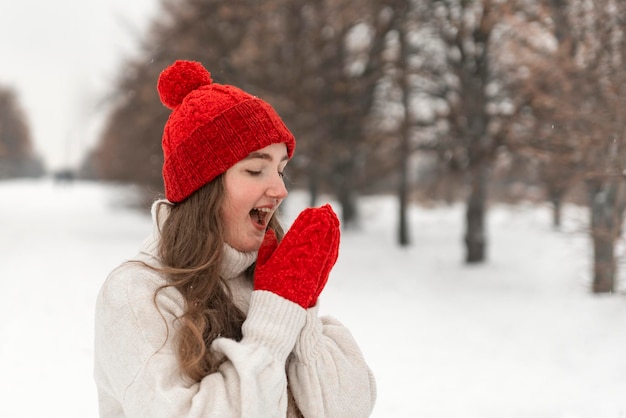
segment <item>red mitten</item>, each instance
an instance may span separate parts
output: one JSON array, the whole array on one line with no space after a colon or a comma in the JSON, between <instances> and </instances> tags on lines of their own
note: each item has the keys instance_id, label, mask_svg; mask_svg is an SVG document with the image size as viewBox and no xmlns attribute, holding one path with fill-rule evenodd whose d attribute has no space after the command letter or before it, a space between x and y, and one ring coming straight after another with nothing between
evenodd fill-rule
<instances>
[{"instance_id":1,"label":"red mitten","mask_svg":"<svg viewBox=\"0 0 626 418\"><path fill-rule=\"evenodd\" d=\"M329 204L319 208L312 208L306 209L299 215L279 245L273 230L268 230L263 243L259 250L254 281L254 289L269 291L294 302L305 308L309 308L315 304L328 279L329 274L338 256L339 236L339 221Z\"/></svg>"},{"instance_id":2,"label":"red mitten","mask_svg":"<svg viewBox=\"0 0 626 418\"><path fill-rule=\"evenodd\" d=\"M329 221L332 225L329 226L333 233L329 235L329 252L325 263L320 272L320 277L318 283L317 289L312 298L309 307L314 306L317 302L317 300L327 283L330 273L338 258L340 238L340 226L339 221L336 215L332 210L329 205L327 205L332 214L333 215Z\"/></svg>"}]
</instances>

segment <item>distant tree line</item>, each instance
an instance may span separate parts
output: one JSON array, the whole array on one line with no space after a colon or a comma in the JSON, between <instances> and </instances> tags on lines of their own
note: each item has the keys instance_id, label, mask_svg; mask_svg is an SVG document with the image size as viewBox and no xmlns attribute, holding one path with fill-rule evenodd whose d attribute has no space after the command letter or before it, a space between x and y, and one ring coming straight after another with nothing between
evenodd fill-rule
<instances>
[{"instance_id":1,"label":"distant tree line","mask_svg":"<svg viewBox=\"0 0 626 418\"><path fill-rule=\"evenodd\" d=\"M488 244L485 222L490 200L544 199L553 205L555 227L560 225L560 210L565 199L575 199L590 206L590 233L594 250L593 292L613 292L616 286L617 266L615 250L621 231L626 200L623 171L626 165L625 116L626 3L619 0L324 0L314 2L301 0L164 0L160 14L142 40L142 53L124 63L110 99L113 106L99 143L84 163L99 178L144 184L153 192L162 191L160 137L169 111L160 104L155 87L159 72L176 59L198 60L208 68L216 82L233 84L264 98L274 105L298 139L298 151L289 169L293 187L309 189L313 205L321 193L333 193L341 206L344 227L359 225L358 196L370 193L395 193L398 197L398 244L411 244L406 207L412 200L465 201L466 213L465 243L467 263L486 261Z\"/></svg>"},{"instance_id":2,"label":"distant tree line","mask_svg":"<svg viewBox=\"0 0 626 418\"><path fill-rule=\"evenodd\" d=\"M19 103L17 95L12 89L0 86L0 180L4 179L20 177L37 177L42 175L44 171L42 160L35 155L29 126L26 116Z\"/></svg>"}]
</instances>

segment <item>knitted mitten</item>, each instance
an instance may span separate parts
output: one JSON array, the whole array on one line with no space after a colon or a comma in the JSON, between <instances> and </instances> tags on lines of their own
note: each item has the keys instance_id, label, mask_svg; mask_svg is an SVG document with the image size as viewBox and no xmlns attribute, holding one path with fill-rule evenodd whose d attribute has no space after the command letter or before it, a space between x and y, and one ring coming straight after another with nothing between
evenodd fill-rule
<instances>
[{"instance_id":1,"label":"knitted mitten","mask_svg":"<svg viewBox=\"0 0 626 418\"><path fill-rule=\"evenodd\" d=\"M298 304L304 308L308 308L315 305L318 297L327 282L330 271L335 263L338 255L339 237L339 222L336 215L328 204L319 208L306 208L298 217L279 245L273 230L269 229L259 250L258 255L254 281L254 289L269 291Z\"/></svg>"}]
</instances>

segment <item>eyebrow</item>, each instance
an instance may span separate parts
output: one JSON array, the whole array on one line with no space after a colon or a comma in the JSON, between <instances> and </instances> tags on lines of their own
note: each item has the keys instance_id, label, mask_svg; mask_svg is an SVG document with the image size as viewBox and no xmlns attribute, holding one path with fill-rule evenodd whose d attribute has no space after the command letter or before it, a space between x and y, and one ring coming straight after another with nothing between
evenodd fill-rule
<instances>
[{"instance_id":1,"label":"eyebrow","mask_svg":"<svg viewBox=\"0 0 626 418\"><path fill-rule=\"evenodd\" d=\"M271 161L273 161L273 157L270 154L258 152L253 152L248 155L245 159L247 160L252 159L261 159ZM284 161L289 160L289 159L288 155L284 155L282 159L279 161Z\"/></svg>"}]
</instances>

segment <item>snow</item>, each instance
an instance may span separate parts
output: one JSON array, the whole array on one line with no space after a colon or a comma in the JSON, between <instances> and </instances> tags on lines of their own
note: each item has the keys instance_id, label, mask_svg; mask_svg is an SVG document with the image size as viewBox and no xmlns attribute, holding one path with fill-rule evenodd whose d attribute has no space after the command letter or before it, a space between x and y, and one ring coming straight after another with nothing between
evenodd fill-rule
<instances>
[{"instance_id":1,"label":"snow","mask_svg":"<svg viewBox=\"0 0 626 418\"><path fill-rule=\"evenodd\" d=\"M413 246L403 249L394 244L396 205L392 197L379 196L362 199L363 230L343 232L340 256L321 301L322 312L337 317L352 330L376 376L379 394L373 417L564 418L626 417L626 305L623 292L603 297L590 294L590 247L585 232L586 211L575 207L566 207L564 231L551 230L549 208L542 206L494 206L488 217L489 261L480 267L463 264L463 208L459 205L429 209L412 207L410 212ZM5 202L0 209L0 377L0 417L97 417L97 398L92 376L93 316L95 296L107 273L125 258L132 256L152 227L147 211L124 207L121 202L130 198L129 188L81 182L63 186L48 180L0 181L0 194ZM302 209L307 196L293 191L285 205L287 224Z\"/></svg>"}]
</instances>

